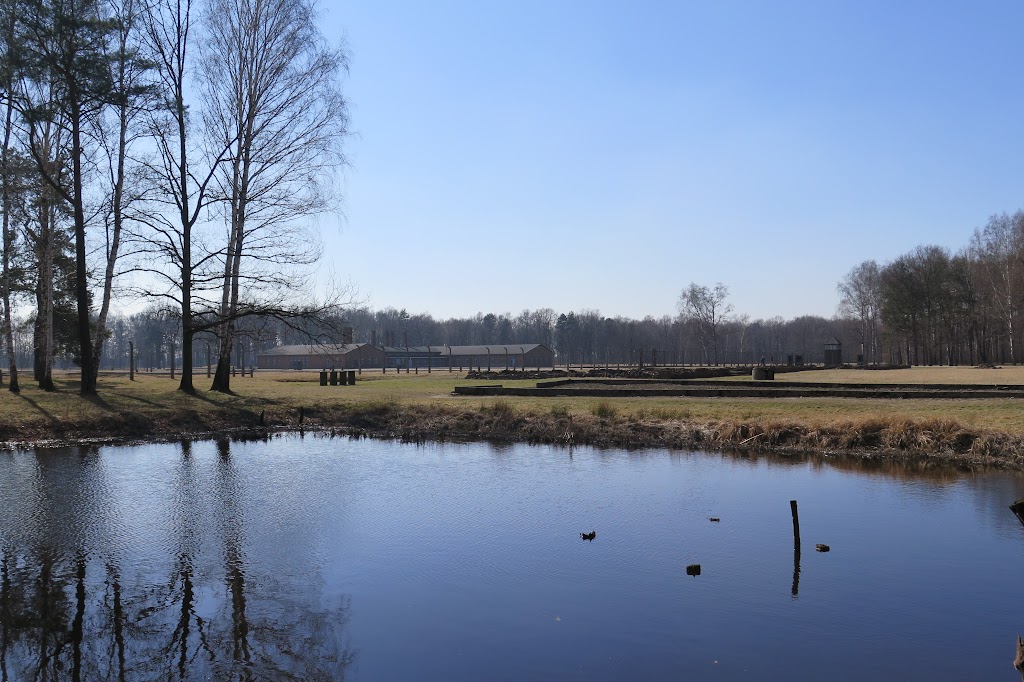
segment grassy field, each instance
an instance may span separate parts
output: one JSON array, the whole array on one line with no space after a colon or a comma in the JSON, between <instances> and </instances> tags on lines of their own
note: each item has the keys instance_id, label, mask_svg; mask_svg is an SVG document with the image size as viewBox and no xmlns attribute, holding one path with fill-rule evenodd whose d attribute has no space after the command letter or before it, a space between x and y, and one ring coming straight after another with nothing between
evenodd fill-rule
<instances>
[{"instance_id":1,"label":"grassy field","mask_svg":"<svg viewBox=\"0 0 1024 682\"><path fill-rule=\"evenodd\" d=\"M846 383L931 384L973 384L977 385L1012 384L1024 385L1024 366L1012 366L993 368L981 368L965 366L957 367L914 367L909 369L879 370L835 369L776 374L776 381L808 381Z\"/></svg>"},{"instance_id":2,"label":"grassy field","mask_svg":"<svg viewBox=\"0 0 1024 682\"><path fill-rule=\"evenodd\" d=\"M362 373L356 386L319 386L316 372L261 372L254 378L233 378L234 396L201 390L195 395L182 394L167 374L139 374L133 383L121 374L101 374L98 399L78 397L75 374L57 375L57 392L45 393L23 379L21 396L0 390L0 442L21 442L54 439L164 437L260 426L275 427L297 426L300 407L307 425L368 429L371 433L452 436L551 441L571 432L589 442L657 444L674 438L683 445L689 440L723 444L752 443L851 449L861 447L926 449L930 447L976 450L982 437L1024 460L1024 408L1015 400L897 400L834 398L666 398L516 397L486 398L451 395L454 386L482 383L443 371L426 374ZM882 383L1024 384L1024 366L998 369L952 368L917 368L906 370L820 370L779 375L779 381L824 381ZM505 386L534 386L536 381L502 381ZM205 390L209 380L196 376L196 385Z\"/></svg>"},{"instance_id":3,"label":"grassy field","mask_svg":"<svg viewBox=\"0 0 1024 682\"><path fill-rule=\"evenodd\" d=\"M824 369L793 372L780 372L775 375L775 382L809 382L855 384L949 384L972 385L1024 385L1024 366L1009 366L990 369L965 367L915 367L907 369L883 370L839 369ZM748 381L752 378L747 375L708 379L719 381Z\"/></svg>"}]
</instances>

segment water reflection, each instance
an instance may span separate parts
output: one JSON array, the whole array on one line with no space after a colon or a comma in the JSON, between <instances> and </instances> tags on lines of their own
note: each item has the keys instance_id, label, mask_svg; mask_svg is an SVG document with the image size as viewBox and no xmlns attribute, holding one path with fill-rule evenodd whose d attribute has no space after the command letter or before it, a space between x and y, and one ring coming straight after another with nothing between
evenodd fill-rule
<instances>
[{"instance_id":1,"label":"water reflection","mask_svg":"<svg viewBox=\"0 0 1024 682\"><path fill-rule=\"evenodd\" d=\"M325 437L311 432L252 443L226 439L120 448L0 453L0 680L180 680L339 679L357 676L351 641L359 642L358 673L366 679L627 679L748 679L754 669L768 679L996 679L1007 670L1007 645L1020 627L1014 600L1024 557L1024 531L1006 507L1024 491L1020 474L977 474L941 467L826 458L614 450L473 444L419 445ZM787 501L799 500L801 533L810 543L804 558ZM852 661L835 642L852 642L859 648ZM699 579L684 578L691 561L703 567ZM829 555L813 551L819 541L832 544Z\"/></svg>"},{"instance_id":2,"label":"water reflection","mask_svg":"<svg viewBox=\"0 0 1024 682\"><path fill-rule=\"evenodd\" d=\"M975 468L964 464L954 464L943 462L938 456L934 459L902 458L877 458L867 454L863 456L838 456L812 452L786 455L751 451L721 453L720 457L734 461L760 462L779 467L802 467L808 464L816 471L833 470L914 482L926 481L937 484L953 484L963 480L964 476L972 473ZM1024 480L1024 474L1008 472L1008 476Z\"/></svg>"},{"instance_id":3,"label":"water reflection","mask_svg":"<svg viewBox=\"0 0 1024 682\"><path fill-rule=\"evenodd\" d=\"M800 565L800 561L801 555L799 539L795 537L794 540L794 557L793 561L794 565L791 590L791 594L794 598L798 597L799 593Z\"/></svg>"},{"instance_id":4,"label":"water reflection","mask_svg":"<svg viewBox=\"0 0 1024 682\"><path fill-rule=\"evenodd\" d=\"M116 566L100 564L81 555L61 559L46 551L33 555L21 555L5 550L0 558L0 678L5 682L17 680L236 679L341 680L354 657L344 638L350 603L344 598L329 608L309 608L317 599L288 600L261 593L252 600L256 607L246 610L247 588L234 572L230 577L230 618L216 612L213 584L197 584L195 571L188 558L182 556L165 586L141 583L126 590Z\"/></svg>"},{"instance_id":5,"label":"water reflection","mask_svg":"<svg viewBox=\"0 0 1024 682\"><path fill-rule=\"evenodd\" d=\"M37 458L36 492L19 501L4 493L0 507L6 522L34 516L41 521L11 533L0 527L0 682L23 680L342 680L355 657L346 633L351 602L346 594L326 593L317 570L307 564L301 579L275 574L273 568L249 562L244 498L231 457L231 443L217 441L212 486L204 477L192 452L203 444L180 443L178 463L170 465L168 491L155 486L141 494L152 496L153 510L140 505L136 513L170 516L167 542L155 526L142 526L146 548L128 553L100 529L112 529L109 504L89 496L105 496L116 482L103 481L103 472L87 473L98 462L96 451L63 452L63 459L50 452ZM64 487L67 497L58 496L55 489ZM66 488L70 476L75 490Z\"/></svg>"}]
</instances>

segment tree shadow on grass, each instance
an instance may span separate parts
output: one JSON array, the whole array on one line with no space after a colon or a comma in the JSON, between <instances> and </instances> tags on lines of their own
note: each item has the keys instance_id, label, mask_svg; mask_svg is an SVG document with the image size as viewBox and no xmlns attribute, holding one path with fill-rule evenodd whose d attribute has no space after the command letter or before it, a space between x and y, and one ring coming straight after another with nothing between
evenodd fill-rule
<instances>
[{"instance_id":1,"label":"tree shadow on grass","mask_svg":"<svg viewBox=\"0 0 1024 682\"><path fill-rule=\"evenodd\" d=\"M229 422L240 422L245 426L252 426L260 424L260 413L264 411L262 406L256 406L250 407L242 405L234 405L228 402L216 400L206 393L201 391L184 393L187 397L196 399L207 405L213 415L219 414ZM237 394L228 394L237 399Z\"/></svg>"},{"instance_id":2,"label":"tree shadow on grass","mask_svg":"<svg viewBox=\"0 0 1024 682\"><path fill-rule=\"evenodd\" d=\"M54 415L44 408L39 405L36 401L22 394L18 394L19 398L27 403L43 415L50 424L52 426L60 428L61 423Z\"/></svg>"},{"instance_id":3,"label":"tree shadow on grass","mask_svg":"<svg viewBox=\"0 0 1024 682\"><path fill-rule=\"evenodd\" d=\"M105 411L110 412L114 412L115 410L102 396L97 394L98 395L90 395L82 396L85 400Z\"/></svg>"},{"instance_id":4,"label":"tree shadow on grass","mask_svg":"<svg viewBox=\"0 0 1024 682\"><path fill-rule=\"evenodd\" d=\"M122 395L121 398L136 401L153 407L160 408L166 407L159 403L143 398L137 396L127 395Z\"/></svg>"},{"instance_id":5,"label":"tree shadow on grass","mask_svg":"<svg viewBox=\"0 0 1024 682\"><path fill-rule=\"evenodd\" d=\"M189 394L193 397L222 409L230 409L238 411L249 411L268 406L280 405L283 401L277 399L262 397L258 398L260 404L252 406L251 410L249 408L233 407L223 402L215 400L211 397L211 392L203 392L199 391L194 394ZM234 392L230 393L214 392L216 395L225 396L241 400L247 400L242 396Z\"/></svg>"}]
</instances>

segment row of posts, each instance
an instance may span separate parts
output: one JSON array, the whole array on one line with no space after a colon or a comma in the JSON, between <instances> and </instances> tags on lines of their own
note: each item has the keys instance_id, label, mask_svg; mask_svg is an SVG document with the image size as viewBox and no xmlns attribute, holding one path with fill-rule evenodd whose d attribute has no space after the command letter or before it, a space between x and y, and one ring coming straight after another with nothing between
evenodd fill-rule
<instances>
[{"instance_id":1,"label":"row of posts","mask_svg":"<svg viewBox=\"0 0 1024 682\"><path fill-rule=\"evenodd\" d=\"M319 378L320 386L355 385L356 381L356 370L344 370L340 371L332 370L321 370Z\"/></svg>"}]
</instances>

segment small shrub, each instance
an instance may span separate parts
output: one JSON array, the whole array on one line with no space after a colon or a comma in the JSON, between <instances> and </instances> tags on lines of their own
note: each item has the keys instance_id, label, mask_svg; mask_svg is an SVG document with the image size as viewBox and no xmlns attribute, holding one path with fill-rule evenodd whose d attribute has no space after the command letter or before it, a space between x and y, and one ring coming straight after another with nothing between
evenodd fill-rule
<instances>
[{"instance_id":1,"label":"small shrub","mask_svg":"<svg viewBox=\"0 0 1024 682\"><path fill-rule=\"evenodd\" d=\"M570 411L568 406L564 404L556 404L551 406L550 410L550 414L555 417L564 418L570 416Z\"/></svg>"},{"instance_id":2,"label":"small shrub","mask_svg":"<svg viewBox=\"0 0 1024 682\"><path fill-rule=\"evenodd\" d=\"M496 399L490 406L489 410L496 416L510 416L514 413L514 409L512 405L509 401L502 399ZM489 409L485 407L484 410Z\"/></svg>"},{"instance_id":3,"label":"small shrub","mask_svg":"<svg viewBox=\"0 0 1024 682\"><path fill-rule=\"evenodd\" d=\"M692 415L689 409L663 408L655 408L650 411L650 415L654 418L663 421L677 421L687 419Z\"/></svg>"},{"instance_id":4,"label":"small shrub","mask_svg":"<svg viewBox=\"0 0 1024 682\"><path fill-rule=\"evenodd\" d=\"M607 419L615 417L618 412L617 408L607 401L603 401L593 406L592 411L593 415L602 419Z\"/></svg>"},{"instance_id":5,"label":"small shrub","mask_svg":"<svg viewBox=\"0 0 1024 682\"><path fill-rule=\"evenodd\" d=\"M380 398L369 400L356 407L365 413L376 414L388 413L398 408L398 401L396 397L392 395L388 395Z\"/></svg>"}]
</instances>

